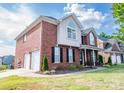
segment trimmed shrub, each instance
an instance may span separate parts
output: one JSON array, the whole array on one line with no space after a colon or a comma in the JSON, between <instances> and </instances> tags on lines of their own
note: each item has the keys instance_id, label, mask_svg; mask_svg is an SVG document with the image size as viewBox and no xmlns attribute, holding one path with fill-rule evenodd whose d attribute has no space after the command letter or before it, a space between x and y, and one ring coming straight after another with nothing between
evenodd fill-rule
<instances>
[{"instance_id":1,"label":"trimmed shrub","mask_svg":"<svg viewBox=\"0 0 124 93\"><path fill-rule=\"evenodd\" d=\"M85 65L78 65L76 66L78 70L79 68L79 70L85 67L83 66Z\"/></svg>"},{"instance_id":2,"label":"trimmed shrub","mask_svg":"<svg viewBox=\"0 0 124 93\"><path fill-rule=\"evenodd\" d=\"M99 55L99 60L100 64L103 64L103 56Z\"/></svg>"},{"instance_id":3,"label":"trimmed shrub","mask_svg":"<svg viewBox=\"0 0 124 93\"><path fill-rule=\"evenodd\" d=\"M44 55L42 67L42 71L48 71L49 69L48 62L48 58L45 56Z\"/></svg>"},{"instance_id":4,"label":"trimmed shrub","mask_svg":"<svg viewBox=\"0 0 124 93\"><path fill-rule=\"evenodd\" d=\"M111 57L109 57L108 62L109 65L112 66L112 62Z\"/></svg>"},{"instance_id":5,"label":"trimmed shrub","mask_svg":"<svg viewBox=\"0 0 124 93\"><path fill-rule=\"evenodd\" d=\"M74 64L70 64L68 67L69 70L77 70L77 66Z\"/></svg>"},{"instance_id":6,"label":"trimmed shrub","mask_svg":"<svg viewBox=\"0 0 124 93\"><path fill-rule=\"evenodd\" d=\"M9 67L7 65L0 65L0 70L5 70Z\"/></svg>"},{"instance_id":7,"label":"trimmed shrub","mask_svg":"<svg viewBox=\"0 0 124 93\"><path fill-rule=\"evenodd\" d=\"M58 66L55 70L66 70L67 68L68 67L62 66L63 67Z\"/></svg>"},{"instance_id":8,"label":"trimmed shrub","mask_svg":"<svg viewBox=\"0 0 124 93\"><path fill-rule=\"evenodd\" d=\"M108 68L112 67L108 64L104 65L104 67Z\"/></svg>"}]
</instances>

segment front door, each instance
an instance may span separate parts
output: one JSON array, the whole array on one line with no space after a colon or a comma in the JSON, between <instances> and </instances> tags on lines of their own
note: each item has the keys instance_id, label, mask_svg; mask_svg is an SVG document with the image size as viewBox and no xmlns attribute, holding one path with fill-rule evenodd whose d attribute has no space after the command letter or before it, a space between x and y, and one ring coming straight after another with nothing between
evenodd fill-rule
<instances>
[{"instance_id":1,"label":"front door","mask_svg":"<svg viewBox=\"0 0 124 93\"><path fill-rule=\"evenodd\" d=\"M82 51L80 51L80 65L84 64L84 52Z\"/></svg>"}]
</instances>

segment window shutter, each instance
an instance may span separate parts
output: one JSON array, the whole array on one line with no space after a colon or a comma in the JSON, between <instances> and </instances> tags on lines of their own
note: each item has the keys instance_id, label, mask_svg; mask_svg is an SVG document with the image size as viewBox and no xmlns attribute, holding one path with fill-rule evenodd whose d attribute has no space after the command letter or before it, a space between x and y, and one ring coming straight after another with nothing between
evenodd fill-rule
<instances>
[{"instance_id":1,"label":"window shutter","mask_svg":"<svg viewBox=\"0 0 124 93\"><path fill-rule=\"evenodd\" d=\"M75 49L73 49L73 62L75 62Z\"/></svg>"},{"instance_id":2,"label":"window shutter","mask_svg":"<svg viewBox=\"0 0 124 93\"><path fill-rule=\"evenodd\" d=\"M52 63L54 63L54 55L55 55L54 51L54 47L52 47Z\"/></svg>"},{"instance_id":3,"label":"window shutter","mask_svg":"<svg viewBox=\"0 0 124 93\"><path fill-rule=\"evenodd\" d=\"M66 48L66 58L67 60L65 61L69 62L69 57L68 48Z\"/></svg>"},{"instance_id":4,"label":"window shutter","mask_svg":"<svg viewBox=\"0 0 124 93\"><path fill-rule=\"evenodd\" d=\"M63 50L64 49L60 48L60 62L63 62Z\"/></svg>"}]
</instances>

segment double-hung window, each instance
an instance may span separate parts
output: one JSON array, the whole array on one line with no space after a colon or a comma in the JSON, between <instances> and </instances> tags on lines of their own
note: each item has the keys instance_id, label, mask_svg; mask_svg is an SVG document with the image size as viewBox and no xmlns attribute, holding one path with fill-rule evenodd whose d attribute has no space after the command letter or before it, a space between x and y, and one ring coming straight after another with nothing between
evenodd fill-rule
<instances>
[{"instance_id":1,"label":"double-hung window","mask_svg":"<svg viewBox=\"0 0 124 93\"><path fill-rule=\"evenodd\" d=\"M68 38L71 39L76 39L76 29L75 25L73 21L70 21L67 27Z\"/></svg>"},{"instance_id":2,"label":"double-hung window","mask_svg":"<svg viewBox=\"0 0 124 93\"><path fill-rule=\"evenodd\" d=\"M66 51L67 57L67 61L68 63L72 63L75 62L75 49L69 48L65 49L68 51Z\"/></svg>"},{"instance_id":3,"label":"double-hung window","mask_svg":"<svg viewBox=\"0 0 124 93\"><path fill-rule=\"evenodd\" d=\"M53 63L60 63L60 48L59 47L55 47L54 50L54 58L55 62Z\"/></svg>"},{"instance_id":4,"label":"double-hung window","mask_svg":"<svg viewBox=\"0 0 124 93\"><path fill-rule=\"evenodd\" d=\"M59 47L52 47L52 55L51 53L52 57L51 55L52 61L52 63L58 63L63 62L63 49Z\"/></svg>"},{"instance_id":5,"label":"double-hung window","mask_svg":"<svg viewBox=\"0 0 124 93\"><path fill-rule=\"evenodd\" d=\"M71 39L76 39L76 34L75 30L70 27L68 27L67 30L68 34L68 38Z\"/></svg>"},{"instance_id":6,"label":"double-hung window","mask_svg":"<svg viewBox=\"0 0 124 93\"><path fill-rule=\"evenodd\" d=\"M73 63L73 51L70 47L68 50L68 55L69 53L68 57L69 55L69 63Z\"/></svg>"},{"instance_id":7,"label":"double-hung window","mask_svg":"<svg viewBox=\"0 0 124 93\"><path fill-rule=\"evenodd\" d=\"M95 39L93 33L90 33L90 45L95 45Z\"/></svg>"}]
</instances>

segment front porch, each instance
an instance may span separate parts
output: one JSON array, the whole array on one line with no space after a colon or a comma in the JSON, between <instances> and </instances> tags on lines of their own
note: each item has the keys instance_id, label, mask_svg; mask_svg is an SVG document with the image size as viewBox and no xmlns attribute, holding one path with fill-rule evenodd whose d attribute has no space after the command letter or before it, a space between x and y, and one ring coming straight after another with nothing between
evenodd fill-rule
<instances>
[{"instance_id":1,"label":"front porch","mask_svg":"<svg viewBox=\"0 0 124 93\"><path fill-rule=\"evenodd\" d=\"M94 66L99 66L100 64L98 60L98 52L100 49L96 47L92 46L84 45L82 45L80 49L80 65L88 66L92 67L92 66L96 67Z\"/></svg>"}]
</instances>

